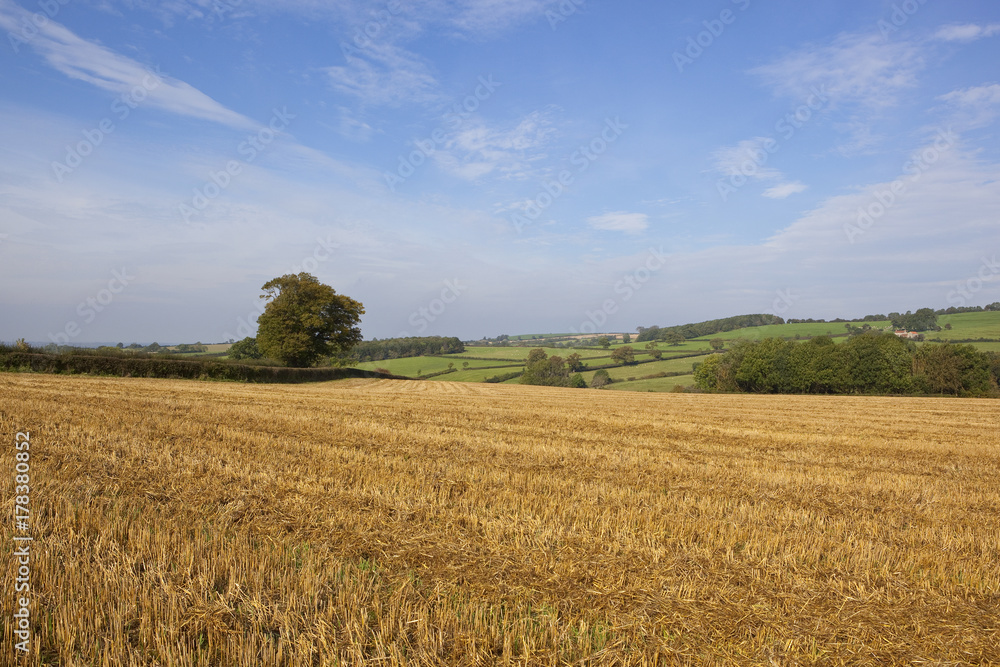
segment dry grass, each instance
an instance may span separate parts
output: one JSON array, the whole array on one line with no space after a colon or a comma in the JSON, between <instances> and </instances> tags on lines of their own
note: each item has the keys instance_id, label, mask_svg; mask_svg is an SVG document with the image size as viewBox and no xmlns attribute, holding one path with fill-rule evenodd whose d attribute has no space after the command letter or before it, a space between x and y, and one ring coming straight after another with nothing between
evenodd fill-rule
<instances>
[{"instance_id":1,"label":"dry grass","mask_svg":"<svg viewBox=\"0 0 1000 667\"><path fill-rule=\"evenodd\" d=\"M66 665L796 664L979 664L1000 662L1000 402L980 400L624 394L518 386L356 380L313 386L254 386L170 381L0 375L0 429L6 440L4 460L12 469L13 432L32 430L34 620L43 662ZM12 595L11 524L3 523L5 606ZM2 474L5 509L13 515L12 475ZM14 640L6 622L1 650L6 661Z\"/></svg>"}]
</instances>

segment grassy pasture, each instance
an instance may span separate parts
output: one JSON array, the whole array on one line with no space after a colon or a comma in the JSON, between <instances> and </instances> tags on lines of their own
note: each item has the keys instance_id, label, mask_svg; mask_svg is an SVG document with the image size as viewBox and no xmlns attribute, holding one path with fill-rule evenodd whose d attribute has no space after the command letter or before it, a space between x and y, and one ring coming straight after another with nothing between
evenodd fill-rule
<instances>
[{"instance_id":1,"label":"grassy pasture","mask_svg":"<svg viewBox=\"0 0 1000 667\"><path fill-rule=\"evenodd\" d=\"M231 346L229 343L221 343L217 344L205 344L206 352L198 353L181 353L176 351L176 346L169 346L167 349L173 354L184 355L193 354L191 355L204 354L216 354L228 351Z\"/></svg>"},{"instance_id":2,"label":"grassy pasture","mask_svg":"<svg viewBox=\"0 0 1000 667\"><path fill-rule=\"evenodd\" d=\"M942 328L949 322L952 326L952 330L943 329L939 332L927 332L927 338L939 338L943 340L987 338L992 339L1000 339L1000 312L984 312L962 313L950 315L940 315L937 322ZM982 349L986 349L978 345Z\"/></svg>"},{"instance_id":3,"label":"grassy pasture","mask_svg":"<svg viewBox=\"0 0 1000 667\"><path fill-rule=\"evenodd\" d=\"M610 377L614 380L623 380L629 377L638 377L663 372L691 372L693 364L703 361L705 356L700 357L690 357L672 360L664 360L627 366L618 366L606 369ZM582 373L588 384L596 371L589 371Z\"/></svg>"},{"instance_id":4,"label":"grassy pasture","mask_svg":"<svg viewBox=\"0 0 1000 667\"><path fill-rule=\"evenodd\" d=\"M447 356L462 358L476 357L507 360L526 361L533 347L475 347L466 345L466 352ZM557 355L564 358L575 351L586 359L604 357L610 357L610 351L604 350L577 350L565 348L541 347L549 356Z\"/></svg>"},{"instance_id":5,"label":"grassy pasture","mask_svg":"<svg viewBox=\"0 0 1000 667\"><path fill-rule=\"evenodd\" d=\"M631 382L616 382L607 386L607 389L618 391L661 392L668 392L673 390L677 386L691 386L695 384L693 375L685 375L643 380L638 380Z\"/></svg>"},{"instance_id":6,"label":"grassy pasture","mask_svg":"<svg viewBox=\"0 0 1000 667\"><path fill-rule=\"evenodd\" d=\"M714 338L719 338L728 342L744 339L756 339L774 337L794 338L797 334L803 338L827 335L844 335L847 331L843 323L826 322L828 323L802 323L749 327L702 337L694 340L710 340ZM889 326L889 322L870 322L871 327ZM852 323L853 326L860 326L862 323Z\"/></svg>"},{"instance_id":7,"label":"grassy pasture","mask_svg":"<svg viewBox=\"0 0 1000 667\"><path fill-rule=\"evenodd\" d=\"M461 369L463 361L469 361L469 368L503 365L504 361L482 361L457 358L453 354L443 356L432 356L410 357L357 364L353 364L352 367L367 370L373 370L377 368L385 368L394 374L410 377L416 377L419 370L426 374L447 370L449 362L454 364L454 368Z\"/></svg>"},{"instance_id":8,"label":"grassy pasture","mask_svg":"<svg viewBox=\"0 0 1000 667\"><path fill-rule=\"evenodd\" d=\"M970 345L982 351L993 352L1000 352L1000 342L976 342L972 343L961 343L964 345Z\"/></svg>"},{"instance_id":9,"label":"grassy pasture","mask_svg":"<svg viewBox=\"0 0 1000 667\"><path fill-rule=\"evenodd\" d=\"M0 431L31 431L32 630L45 662L52 664L300 665L559 664L980 664L1000 662L1000 451L996 443L995 400L655 394L442 382L352 380L321 385L263 386L175 381L4 374L0 376ZM11 521L0 530L7 557L4 580L12 589ZM13 514L14 476L1 476L7 512ZM12 623L2 624L5 652L14 644Z\"/></svg>"},{"instance_id":10,"label":"grassy pasture","mask_svg":"<svg viewBox=\"0 0 1000 667\"><path fill-rule=\"evenodd\" d=\"M700 351L706 352L711 351L709 340L720 336L713 336L703 339L691 339L674 345L661 341L657 342L658 348L666 357L675 354L687 354ZM629 345L637 352L641 352L645 353L645 346L648 342L635 342L634 337L633 340ZM611 346L611 350L625 345L620 343Z\"/></svg>"}]
</instances>

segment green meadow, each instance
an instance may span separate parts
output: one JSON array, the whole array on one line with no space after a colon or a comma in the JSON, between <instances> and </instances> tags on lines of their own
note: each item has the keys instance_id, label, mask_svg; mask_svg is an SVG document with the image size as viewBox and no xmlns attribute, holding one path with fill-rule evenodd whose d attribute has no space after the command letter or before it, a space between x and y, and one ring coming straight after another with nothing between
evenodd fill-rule
<instances>
[{"instance_id":1,"label":"green meadow","mask_svg":"<svg viewBox=\"0 0 1000 667\"><path fill-rule=\"evenodd\" d=\"M950 315L941 315L938 319L939 326L943 327L941 332L927 332L927 338L931 339L954 340L986 338L1000 341L1000 312L985 312L962 313ZM951 330L944 328L947 324L951 324ZM978 346L982 349L989 349Z\"/></svg>"},{"instance_id":2,"label":"green meadow","mask_svg":"<svg viewBox=\"0 0 1000 667\"><path fill-rule=\"evenodd\" d=\"M614 382L607 386L607 389L618 391L662 392L668 392L672 391L679 386L687 387L695 384L693 375L685 375L681 376L677 376L644 380L638 380L631 382Z\"/></svg>"}]
</instances>

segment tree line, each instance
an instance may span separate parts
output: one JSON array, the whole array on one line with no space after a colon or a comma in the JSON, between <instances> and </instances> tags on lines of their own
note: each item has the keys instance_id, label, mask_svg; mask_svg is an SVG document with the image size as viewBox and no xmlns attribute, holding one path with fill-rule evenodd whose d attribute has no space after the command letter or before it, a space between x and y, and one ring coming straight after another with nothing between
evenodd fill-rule
<instances>
[{"instance_id":1,"label":"tree line","mask_svg":"<svg viewBox=\"0 0 1000 667\"><path fill-rule=\"evenodd\" d=\"M778 316L769 314L750 314L669 327L652 326L648 327L638 327L637 342L663 341L672 343L681 340L691 339L734 330L747 327L753 327L785 323L784 319Z\"/></svg>"},{"instance_id":2,"label":"tree line","mask_svg":"<svg viewBox=\"0 0 1000 667\"><path fill-rule=\"evenodd\" d=\"M465 352L465 346L459 338L455 337L428 336L365 341L356 344L347 355L356 362L379 361L400 358L430 355L453 354Z\"/></svg>"},{"instance_id":3,"label":"tree line","mask_svg":"<svg viewBox=\"0 0 1000 667\"><path fill-rule=\"evenodd\" d=\"M1000 354L981 351L970 345L928 344L920 346L891 334L869 332L852 337L842 344L836 344L828 336L820 336L802 344L778 338L739 342L726 352L712 355L695 369L694 379L700 388L707 391L765 393L844 394L943 394L978 397L1000 397Z\"/></svg>"}]
</instances>

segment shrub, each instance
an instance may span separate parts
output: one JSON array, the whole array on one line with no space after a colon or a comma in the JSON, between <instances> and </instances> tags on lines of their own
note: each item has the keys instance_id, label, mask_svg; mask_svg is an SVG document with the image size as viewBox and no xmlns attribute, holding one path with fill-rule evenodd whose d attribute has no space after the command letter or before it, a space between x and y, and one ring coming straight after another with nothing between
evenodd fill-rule
<instances>
[{"instance_id":1,"label":"shrub","mask_svg":"<svg viewBox=\"0 0 1000 667\"><path fill-rule=\"evenodd\" d=\"M233 344L228 351L228 358L235 360L260 359L264 356L258 346L255 337L247 337Z\"/></svg>"},{"instance_id":2,"label":"shrub","mask_svg":"<svg viewBox=\"0 0 1000 667\"><path fill-rule=\"evenodd\" d=\"M517 371L513 372L504 374L499 374L485 380L486 383L502 383L507 381L513 379L520 377L523 373L523 371Z\"/></svg>"},{"instance_id":3,"label":"shrub","mask_svg":"<svg viewBox=\"0 0 1000 667\"><path fill-rule=\"evenodd\" d=\"M611 379L607 371L601 368L600 370L596 371L592 379L591 384L591 388L602 388L611 383Z\"/></svg>"},{"instance_id":4,"label":"shrub","mask_svg":"<svg viewBox=\"0 0 1000 667\"><path fill-rule=\"evenodd\" d=\"M331 368L293 368L227 363L215 360L182 360L162 357L100 356L93 354L68 354L60 355L17 352L3 347L0 351L0 371L17 371L30 370L36 372L76 374L107 375L123 377L148 377L182 379L203 379L269 383L294 383L327 381L355 377L385 377L357 369Z\"/></svg>"}]
</instances>

